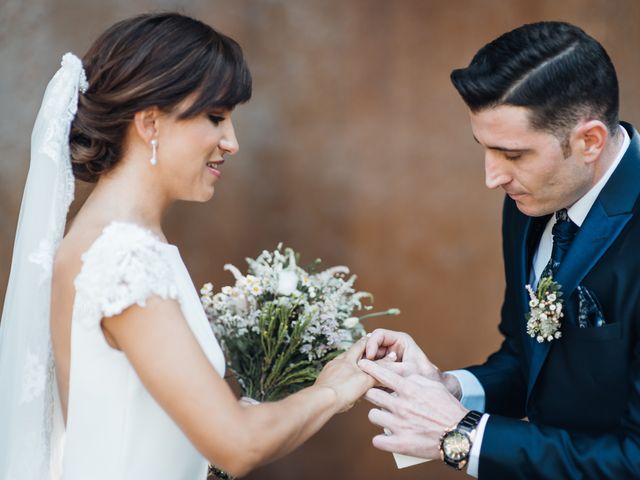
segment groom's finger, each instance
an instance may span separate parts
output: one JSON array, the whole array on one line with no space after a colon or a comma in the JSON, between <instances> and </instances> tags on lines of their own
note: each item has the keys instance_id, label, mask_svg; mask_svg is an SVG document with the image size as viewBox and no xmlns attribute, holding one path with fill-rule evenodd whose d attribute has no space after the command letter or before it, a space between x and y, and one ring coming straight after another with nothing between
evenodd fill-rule
<instances>
[{"instance_id":1,"label":"groom's finger","mask_svg":"<svg viewBox=\"0 0 640 480\"><path fill-rule=\"evenodd\" d=\"M403 362L397 362L389 360L383 359L377 362L383 362L384 368L393 372L403 377L407 377L415 373L415 368L408 364Z\"/></svg>"},{"instance_id":2,"label":"groom's finger","mask_svg":"<svg viewBox=\"0 0 640 480\"><path fill-rule=\"evenodd\" d=\"M395 391L405 390L406 381L403 377L376 363L366 359L362 359L358 363L359 368L376 379L380 384Z\"/></svg>"},{"instance_id":3,"label":"groom's finger","mask_svg":"<svg viewBox=\"0 0 640 480\"><path fill-rule=\"evenodd\" d=\"M376 360L376 361L386 357L387 353L387 347L381 346L382 347L378 347L377 353L375 354L374 358L369 358L372 360ZM366 355L366 350L365 352L365 357Z\"/></svg>"},{"instance_id":4,"label":"groom's finger","mask_svg":"<svg viewBox=\"0 0 640 480\"><path fill-rule=\"evenodd\" d=\"M384 410L378 409L371 409L368 415L369 421L374 424L385 429L389 429L392 433L397 427L397 422L395 418L391 413Z\"/></svg>"},{"instance_id":5,"label":"groom's finger","mask_svg":"<svg viewBox=\"0 0 640 480\"><path fill-rule=\"evenodd\" d=\"M387 349L387 348L395 343L397 339L393 335L395 332L383 329L377 329L367 337L366 358L371 359L375 359L380 358L380 350L384 349L385 354Z\"/></svg>"},{"instance_id":6,"label":"groom's finger","mask_svg":"<svg viewBox=\"0 0 640 480\"><path fill-rule=\"evenodd\" d=\"M377 406L392 412L395 412L395 407L398 399L389 393L377 388L372 388L367 391L364 397L367 401Z\"/></svg>"},{"instance_id":7,"label":"groom's finger","mask_svg":"<svg viewBox=\"0 0 640 480\"><path fill-rule=\"evenodd\" d=\"M402 453L403 447L405 446L403 441L396 435L390 435L383 434L375 436L372 441L375 448L385 451L389 452Z\"/></svg>"}]
</instances>

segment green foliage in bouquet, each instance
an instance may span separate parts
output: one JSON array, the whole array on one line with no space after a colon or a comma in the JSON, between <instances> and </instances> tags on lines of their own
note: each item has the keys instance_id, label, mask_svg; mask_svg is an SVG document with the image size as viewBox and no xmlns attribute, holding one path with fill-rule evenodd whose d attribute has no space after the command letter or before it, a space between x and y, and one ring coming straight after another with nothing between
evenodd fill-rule
<instances>
[{"instance_id":1,"label":"green foliage in bouquet","mask_svg":"<svg viewBox=\"0 0 640 480\"><path fill-rule=\"evenodd\" d=\"M298 266L299 256L290 248L283 249L280 244L274 252L264 251L255 259L247 258L248 271L245 276L234 265L226 264L225 269L231 271L235 278L235 285L223 287L220 292L214 294L212 284L208 283L201 288L201 300L212 327L225 352L228 367L236 377L244 395L261 402L278 400L312 384L325 364L350 346L366 333L360 320L369 317L383 315L396 315L401 313L396 309L356 316L354 312L371 309L371 305L363 305L363 299L373 300L369 293L356 291L353 287L356 277L348 275L350 270L342 265L318 272L319 259L305 269ZM211 465L208 478L212 480L231 480L231 476Z\"/></svg>"},{"instance_id":2,"label":"green foliage in bouquet","mask_svg":"<svg viewBox=\"0 0 640 480\"><path fill-rule=\"evenodd\" d=\"M235 278L235 286L224 286L219 293L214 294L212 284L205 284L201 291L201 299L215 334L220 341L227 358L227 365L237 378L244 395L259 401L278 400L312 384L325 364L347 348L366 333L360 321L365 317L400 313L395 309L355 317L354 312L372 309L361 301L373 298L369 293L354 291L355 275L349 276L349 268L342 266L334 267L318 272L319 259L305 269L298 266L299 257L292 249L279 247L274 252L264 251L255 259L247 258L248 272L245 276L233 265L225 265L225 269L231 271Z\"/></svg>"},{"instance_id":3,"label":"green foliage in bouquet","mask_svg":"<svg viewBox=\"0 0 640 480\"><path fill-rule=\"evenodd\" d=\"M280 305L275 301L268 301L263 304L258 322L260 349L255 351L256 343L245 337L225 343L229 357L233 359L232 368L243 388L243 394L259 401L280 399L314 382L323 365L337 354L339 350L334 350L317 359L311 360L300 352L303 341L303 334L310 322L308 318L303 320L299 319L298 304Z\"/></svg>"}]
</instances>

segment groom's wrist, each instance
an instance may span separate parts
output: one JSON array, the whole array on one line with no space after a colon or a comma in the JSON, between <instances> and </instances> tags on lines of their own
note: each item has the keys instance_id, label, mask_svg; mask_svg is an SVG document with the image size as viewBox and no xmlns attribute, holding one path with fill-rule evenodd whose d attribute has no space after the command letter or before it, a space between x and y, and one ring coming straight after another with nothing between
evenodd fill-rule
<instances>
[{"instance_id":1,"label":"groom's wrist","mask_svg":"<svg viewBox=\"0 0 640 480\"><path fill-rule=\"evenodd\" d=\"M462 396L462 390L461 385L457 377L452 374L444 371L441 375L441 380L447 389L457 400L461 400Z\"/></svg>"}]
</instances>

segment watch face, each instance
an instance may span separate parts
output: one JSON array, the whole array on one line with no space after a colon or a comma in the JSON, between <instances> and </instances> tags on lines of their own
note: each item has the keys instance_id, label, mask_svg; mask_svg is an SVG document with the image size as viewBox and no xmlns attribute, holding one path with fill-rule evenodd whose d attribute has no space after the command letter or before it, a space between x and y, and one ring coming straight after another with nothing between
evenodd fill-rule
<instances>
[{"instance_id":1,"label":"watch face","mask_svg":"<svg viewBox=\"0 0 640 480\"><path fill-rule=\"evenodd\" d=\"M443 438L442 447L444 455L451 461L458 462L467 458L471 447L469 437L465 434L456 430L450 432Z\"/></svg>"}]
</instances>

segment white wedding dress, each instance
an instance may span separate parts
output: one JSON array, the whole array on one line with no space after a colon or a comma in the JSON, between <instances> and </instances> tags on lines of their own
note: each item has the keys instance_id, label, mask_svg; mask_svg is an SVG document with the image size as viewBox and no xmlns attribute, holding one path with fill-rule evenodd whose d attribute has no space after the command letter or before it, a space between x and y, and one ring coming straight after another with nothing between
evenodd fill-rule
<instances>
[{"instance_id":1,"label":"white wedding dress","mask_svg":"<svg viewBox=\"0 0 640 480\"><path fill-rule=\"evenodd\" d=\"M101 318L116 315L135 304L143 306L149 297L154 296L178 301L185 319L203 351L220 375L224 375L224 356L212 332L191 279L176 247L162 242L150 231L131 223L111 223L83 255L83 266L75 281L76 293L73 309L68 411L63 454L63 480L159 480L205 480L208 463L145 388L124 353L111 347L106 341L100 326Z\"/></svg>"}]
</instances>

